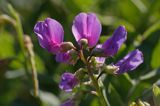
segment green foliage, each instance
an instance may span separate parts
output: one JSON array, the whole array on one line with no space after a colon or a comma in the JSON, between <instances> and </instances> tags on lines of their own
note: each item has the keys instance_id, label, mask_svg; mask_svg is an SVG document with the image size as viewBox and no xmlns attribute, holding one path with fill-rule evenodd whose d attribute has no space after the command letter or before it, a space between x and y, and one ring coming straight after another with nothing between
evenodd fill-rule
<instances>
[{"instance_id":1,"label":"green foliage","mask_svg":"<svg viewBox=\"0 0 160 106\"><path fill-rule=\"evenodd\" d=\"M159 106L160 104L160 89L157 85L153 85L153 97L155 106Z\"/></svg>"}]
</instances>

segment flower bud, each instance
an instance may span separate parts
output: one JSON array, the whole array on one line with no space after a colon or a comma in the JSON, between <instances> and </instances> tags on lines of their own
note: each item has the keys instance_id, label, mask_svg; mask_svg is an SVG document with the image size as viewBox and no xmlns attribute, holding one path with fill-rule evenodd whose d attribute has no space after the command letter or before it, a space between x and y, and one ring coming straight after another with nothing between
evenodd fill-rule
<instances>
[{"instance_id":1,"label":"flower bud","mask_svg":"<svg viewBox=\"0 0 160 106\"><path fill-rule=\"evenodd\" d=\"M136 106L138 105L134 102L133 101L130 105L129 103L129 106Z\"/></svg>"},{"instance_id":2,"label":"flower bud","mask_svg":"<svg viewBox=\"0 0 160 106\"><path fill-rule=\"evenodd\" d=\"M84 78L86 70L87 69L81 68L79 69L75 72L75 74L76 78L80 81Z\"/></svg>"},{"instance_id":3,"label":"flower bud","mask_svg":"<svg viewBox=\"0 0 160 106\"><path fill-rule=\"evenodd\" d=\"M79 82L77 78L74 74L70 73L66 73L68 72L64 73L61 77L61 81L59 85L59 88L67 92L71 92L72 90L78 83Z\"/></svg>"},{"instance_id":4,"label":"flower bud","mask_svg":"<svg viewBox=\"0 0 160 106\"><path fill-rule=\"evenodd\" d=\"M151 105L146 102L139 100L137 102L133 102L128 106L149 106Z\"/></svg>"},{"instance_id":5,"label":"flower bud","mask_svg":"<svg viewBox=\"0 0 160 106\"><path fill-rule=\"evenodd\" d=\"M115 74L116 71L120 69L119 68L118 66L111 65L107 65L103 67L103 71L104 71L109 74Z\"/></svg>"},{"instance_id":6,"label":"flower bud","mask_svg":"<svg viewBox=\"0 0 160 106\"><path fill-rule=\"evenodd\" d=\"M24 44L25 48L33 48L33 46L30 36L26 35L24 37Z\"/></svg>"},{"instance_id":7,"label":"flower bud","mask_svg":"<svg viewBox=\"0 0 160 106\"><path fill-rule=\"evenodd\" d=\"M119 68L118 72L117 70L115 74L122 74L126 72L131 71L135 69L142 63L143 63L143 55L141 51L137 49L133 51L128 54L122 59L118 61L115 65L115 66L119 67Z\"/></svg>"},{"instance_id":8,"label":"flower bud","mask_svg":"<svg viewBox=\"0 0 160 106\"><path fill-rule=\"evenodd\" d=\"M84 38L82 38L79 43L79 45L86 47L88 44L88 40Z\"/></svg>"},{"instance_id":9,"label":"flower bud","mask_svg":"<svg viewBox=\"0 0 160 106\"><path fill-rule=\"evenodd\" d=\"M72 49L73 50L70 50L64 53L57 54L56 57L56 61L59 62L69 64L75 64L76 63L78 59L78 55L76 51Z\"/></svg>"},{"instance_id":10,"label":"flower bud","mask_svg":"<svg viewBox=\"0 0 160 106\"><path fill-rule=\"evenodd\" d=\"M72 42L62 42L60 46L61 48L61 52L66 52L67 51L75 48Z\"/></svg>"}]
</instances>

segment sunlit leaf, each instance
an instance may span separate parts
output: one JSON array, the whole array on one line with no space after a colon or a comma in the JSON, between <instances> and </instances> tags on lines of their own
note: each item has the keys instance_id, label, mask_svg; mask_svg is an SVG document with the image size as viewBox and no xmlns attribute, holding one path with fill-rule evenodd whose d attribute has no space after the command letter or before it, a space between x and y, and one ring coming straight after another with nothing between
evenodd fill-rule
<instances>
[{"instance_id":1,"label":"sunlit leaf","mask_svg":"<svg viewBox=\"0 0 160 106\"><path fill-rule=\"evenodd\" d=\"M160 89L157 85L153 85L153 97L155 105L155 106L159 106L160 104Z\"/></svg>"},{"instance_id":2,"label":"sunlit leaf","mask_svg":"<svg viewBox=\"0 0 160 106\"><path fill-rule=\"evenodd\" d=\"M154 68L159 68L160 66L160 59L158 59L160 52L160 39L159 39L158 43L154 49L154 50L152 54L151 66Z\"/></svg>"}]
</instances>

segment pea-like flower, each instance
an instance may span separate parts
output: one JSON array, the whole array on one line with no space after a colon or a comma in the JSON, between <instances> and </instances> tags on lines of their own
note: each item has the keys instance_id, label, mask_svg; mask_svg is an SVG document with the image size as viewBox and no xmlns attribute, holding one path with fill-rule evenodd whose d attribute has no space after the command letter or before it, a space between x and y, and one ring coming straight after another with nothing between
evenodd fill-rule
<instances>
[{"instance_id":1,"label":"pea-like flower","mask_svg":"<svg viewBox=\"0 0 160 106\"><path fill-rule=\"evenodd\" d=\"M118 51L122 44L123 44L127 37L127 32L124 26L119 26L114 32L112 36L107 40L106 41L103 45L102 43L102 49L104 50L102 55L105 57L107 57L115 55Z\"/></svg>"},{"instance_id":2,"label":"pea-like flower","mask_svg":"<svg viewBox=\"0 0 160 106\"><path fill-rule=\"evenodd\" d=\"M70 64L74 65L77 61L79 58L86 65L82 67L73 74L68 72L63 73L61 77L61 80L59 84L59 88L67 92L76 91L73 93L80 90L72 90L76 87L81 87L82 84L94 86L99 86L98 82L99 78L104 72L110 74L123 74L123 73L131 71L138 67L143 61L143 56L142 52L137 49L131 52L122 59L115 64L111 64L107 65L105 63L105 59L113 56L117 53L121 46L125 41L127 37L127 32L124 26L120 26L116 29L111 37L102 44L97 44L98 41L101 33L102 27L97 17L94 13L79 13L75 18L73 22L72 28L72 32L79 46L79 47L74 46L71 42L63 42L64 34L63 28L60 23L55 20L50 18L46 18L45 20L37 23L34 28L34 32L35 32L38 38L40 46L43 48L56 55L56 61L58 62ZM70 98L62 104L59 106L75 106L75 98ZM95 80L92 76L98 76ZM96 83L91 83L89 82L94 82Z\"/></svg>"},{"instance_id":3,"label":"pea-like flower","mask_svg":"<svg viewBox=\"0 0 160 106\"><path fill-rule=\"evenodd\" d=\"M43 21L41 21L36 24L34 28L34 32L35 32L38 38L40 46L45 49L46 49L50 52L54 54L56 54L60 53L61 48L60 46L63 41L64 35L64 33L63 28L60 23L55 20L50 18L47 18Z\"/></svg>"},{"instance_id":4,"label":"pea-like flower","mask_svg":"<svg viewBox=\"0 0 160 106\"><path fill-rule=\"evenodd\" d=\"M59 85L60 89L61 89L67 92L71 92L73 88L77 85L79 81L78 80L75 76L74 74L66 72L67 73L63 73L61 77L61 81Z\"/></svg>"},{"instance_id":5,"label":"pea-like flower","mask_svg":"<svg viewBox=\"0 0 160 106\"><path fill-rule=\"evenodd\" d=\"M100 36L101 30L102 29L101 26L100 22L97 17L94 13L81 13L76 16L74 21L73 22L72 31L76 40L77 41L80 46L81 44L81 40L84 39L82 40L86 39L89 47L91 48L96 45L98 41Z\"/></svg>"},{"instance_id":6,"label":"pea-like flower","mask_svg":"<svg viewBox=\"0 0 160 106\"><path fill-rule=\"evenodd\" d=\"M137 49L131 52L127 55L121 60L116 63L115 66L118 66L119 70L116 71L115 74L121 74L126 72L131 71L138 67L142 62L143 64L143 56L142 52Z\"/></svg>"}]
</instances>

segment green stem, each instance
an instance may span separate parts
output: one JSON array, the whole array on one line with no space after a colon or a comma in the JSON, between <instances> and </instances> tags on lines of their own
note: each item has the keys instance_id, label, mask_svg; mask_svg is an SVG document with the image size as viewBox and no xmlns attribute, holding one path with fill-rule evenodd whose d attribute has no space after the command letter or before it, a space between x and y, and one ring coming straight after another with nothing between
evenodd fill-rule
<instances>
[{"instance_id":1,"label":"green stem","mask_svg":"<svg viewBox=\"0 0 160 106\"><path fill-rule=\"evenodd\" d=\"M18 41L22 50L23 54L25 55L24 45L23 40L23 34L24 36L22 26L20 18L18 14L10 4L9 3L8 7L11 14L15 20L16 25L15 23L14 26L17 33Z\"/></svg>"},{"instance_id":2,"label":"green stem","mask_svg":"<svg viewBox=\"0 0 160 106\"><path fill-rule=\"evenodd\" d=\"M38 95L38 88L39 90L38 85L37 73L36 69L34 57L34 53L32 49L28 49L29 57L30 62L31 66L32 73L32 77L34 89L34 96L37 97Z\"/></svg>"},{"instance_id":3,"label":"green stem","mask_svg":"<svg viewBox=\"0 0 160 106\"><path fill-rule=\"evenodd\" d=\"M31 40L29 36L27 35L26 34L24 38L24 42L28 55L30 64L31 66L32 76L34 91L34 96L37 97L38 96L38 92L39 88L38 85L38 81L36 67L34 56L33 45Z\"/></svg>"},{"instance_id":4,"label":"green stem","mask_svg":"<svg viewBox=\"0 0 160 106\"><path fill-rule=\"evenodd\" d=\"M89 62L87 61L86 60L84 56L82 49L80 52L80 57L81 59L84 63L85 64L87 65L88 73L96 90L98 94L99 100L100 98L101 106L109 106L108 100L106 100L105 96L103 94L102 90L99 85L98 82L98 81L95 77L93 73Z\"/></svg>"},{"instance_id":5,"label":"green stem","mask_svg":"<svg viewBox=\"0 0 160 106\"><path fill-rule=\"evenodd\" d=\"M12 24L14 27L16 31L17 35L17 39L20 46L20 48L23 54L24 58L24 62L23 62L26 74L28 77L29 78L30 78L28 68L27 61L27 57L24 47L23 37L24 33L23 35L23 30L20 18L18 14L10 4L8 4L8 8L11 15L12 15L13 19L11 18L9 19L12 19Z\"/></svg>"},{"instance_id":6,"label":"green stem","mask_svg":"<svg viewBox=\"0 0 160 106\"><path fill-rule=\"evenodd\" d=\"M101 89L98 84L98 82L94 76L91 70L90 65L87 66L88 70L88 73L92 81L94 86L95 86L97 92L102 106L107 106L107 104L104 96Z\"/></svg>"},{"instance_id":7,"label":"green stem","mask_svg":"<svg viewBox=\"0 0 160 106\"><path fill-rule=\"evenodd\" d=\"M33 84L34 88L34 96L38 96L38 82L36 68L35 64L34 57L33 47L29 46L33 44L32 43L30 40L29 44L30 43L29 45L24 44L24 35L22 26L19 14L15 11L13 7L12 7L9 3L8 8L10 12L10 13L14 19L13 23L14 21L13 25L17 33L17 39L20 46L20 48L24 57L24 66L26 74L30 80L30 75L28 69L28 65L27 63L28 61L27 62L28 58L31 65L32 75ZM26 50L27 47L27 52ZM29 54L29 58L28 56Z\"/></svg>"}]
</instances>

